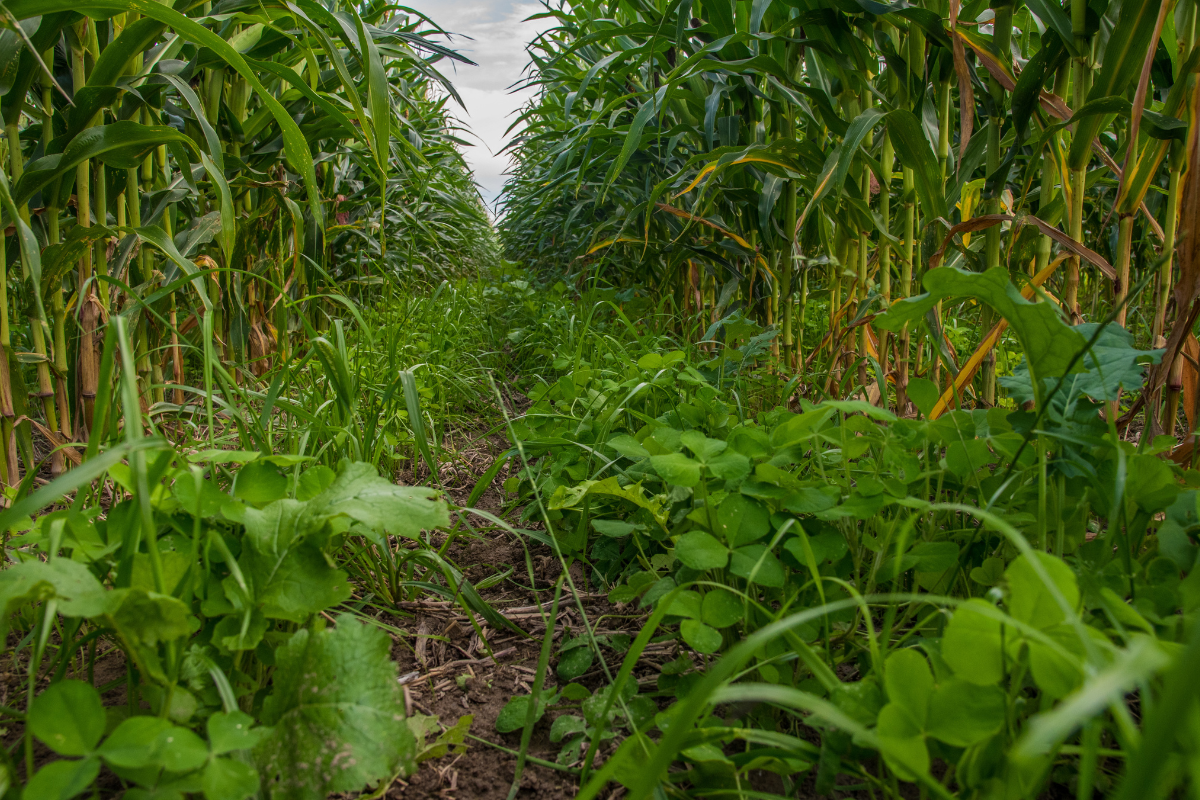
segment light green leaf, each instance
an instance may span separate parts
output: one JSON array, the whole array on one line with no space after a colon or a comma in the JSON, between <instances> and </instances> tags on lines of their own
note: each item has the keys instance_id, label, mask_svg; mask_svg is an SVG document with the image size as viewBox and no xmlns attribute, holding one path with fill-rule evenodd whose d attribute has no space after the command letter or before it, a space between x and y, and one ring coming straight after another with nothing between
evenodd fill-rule
<instances>
[{"instance_id":1,"label":"light green leaf","mask_svg":"<svg viewBox=\"0 0 1200 800\"><path fill-rule=\"evenodd\" d=\"M380 476L371 464L356 462L341 465L336 479L327 489L310 501L302 513L302 526L320 524L326 518L344 515L380 531L415 539L422 531L449 526L449 514L445 501L439 498L436 490L424 487L406 487L398 486Z\"/></svg>"},{"instance_id":2,"label":"light green leaf","mask_svg":"<svg viewBox=\"0 0 1200 800\"><path fill-rule=\"evenodd\" d=\"M532 698L528 695L522 695L509 700L501 710L496 721L496 730L501 733L509 733L523 729L526 723L528 706ZM545 712L544 703L538 703L534 719L535 723L542 718Z\"/></svg>"},{"instance_id":3,"label":"light green leaf","mask_svg":"<svg viewBox=\"0 0 1200 800\"><path fill-rule=\"evenodd\" d=\"M987 557L980 566L972 568L970 572L970 578L976 582L986 586L994 586L998 584L1003 580L1004 568L1004 561L996 557Z\"/></svg>"},{"instance_id":4,"label":"light green leaf","mask_svg":"<svg viewBox=\"0 0 1200 800\"><path fill-rule=\"evenodd\" d=\"M998 267L981 274L950 267L940 267L926 272L923 282L926 294L895 302L887 312L876 318L876 325L885 330L898 331L907 323L918 322L938 301L952 297L969 297L989 305L1008 321L1026 356L1035 380L1063 375L1075 357L1086 345L1084 337L1060 318L1053 304L1032 302L1024 299L1010 280L1006 268ZM1071 372L1082 371L1083 365L1076 363Z\"/></svg>"},{"instance_id":5,"label":"light green leaf","mask_svg":"<svg viewBox=\"0 0 1200 800\"><path fill-rule=\"evenodd\" d=\"M997 686L980 686L957 677L939 685L931 698L926 729L929 735L955 747L968 747L983 741L999 731L1005 720L1005 693Z\"/></svg>"},{"instance_id":6,"label":"light green leaf","mask_svg":"<svg viewBox=\"0 0 1200 800\"><path fill-rule=\"evenodd\" d=\"M885 688L890 702L904 709L917 727L923 731L926 725L929 704L935 681L925 656L913 649L907 648L895 652L887 658L885 668Z\"/></svg>"},{"instance_id":7,"label":"light green leaf","mask_svg":"<svg viewBox=\"0 0 1200 800\"><path fill-rule=\"evenodd\" d=\"M942 643L942 656L959 678L979 686L996 685L1004 676L1001 636L1001 622L981 610L996 611L985 601L974 597L958 607L947 626Z\"/></svg>"},{"instance_id":8,"label":"light green leaf","mask_svg":"<svg viewBox=\"0 0 1200 800\"><path fill-rule=\"evenodd\" d=\"M15 564L0 572L0 634L6 633L9 619L16 609L25 603L43 602L52 598L57 599L58 611L67 616L92 617L104 612L106 596L101 585L84 565L61 557L52 562L33 560Z\"/></svg>"},{"instance_id":9,"label":"light green leaf","mask_svg":"<svg viewBox=\"0 0 1200 800\"><path fill-rule=\"evenodd\" d=\"M669 484L684 487L694 487L699 483L701 472L701 464L681 453L669 453L671 454L651 456L650 463L657 473Z\"/></svg>"},{"instance_id":10,"label":"light green leaf","mask_svg":"<svg viewBox=\"0 0 1200 800\"><path fill-rule=\"evenodd\" d=\"M691 590L681 590L674 597L665 613L671 616L677 616L695 619L700 618L702 613L702 598L698 591Z\"/></svg>"},{"instance_id":11,"label":"light green leaf","mask_svg":"<svg viewBox=\"0 0 1200 800\"><path fill-rule=\"evenodd\" d=\"M1010 564L1005 574L1009 588L1010 596L1008 603L1009 612L1014 619L1044 630L1065 622L1067 618L1062 607L1055 599L1051 591L1037 574L1027 555L1021 555ZM1049 578L1065 600L1069 608L1075 609L1079 606L1080 595L1075 575L1069 566L1060 559L1046 553L1037 553L1038 557Z\"/></svg>"},{"instance_id":12,"label":"light green leaf","mask_svg":"<svg viewBox=\"0 0 1200 800\"><path fill-rule=\"evenodd\" d=\"M103 743L98 752L108 764L125 769L136 769L156 765L158 761L159 736L175 728L167 719L148 716L134 716L122 721Z\"/></svg>"},{"instance_id":13,"label":"light green leaf","mask_svg":"<svg viewBox=\"0 0 1200 800\"><path fill-rule=\"evenodd\" d=\"M636 483L623 486L615 476L599 481L583 481L572 487L559 486L550 499L549 506L551 510L579 507L588 495L604 495L618 497L648 511L660 525L665 525L666 518L661 499L647 497L640 483Z\"/></svg>"},{"instance_id":14,"label":"light green leaf","mask_svg":"<svg viewBox=\"0 0 1200 800\"><path fill-rule=\"evenodd\" d=\"M68 800L79 795L91 787L99 774L100 760L93 757L81 760L58 760L45 765L38 771L24 788L24 797L42 800Z\"/></svg>"},{"instance_id":15,"label":"light green leaf","mask_svg":"<svg viewBox=\"0 0 1200 800\"><path fill-rule=\"evenodd\" d=\"M594 656L590 647L583 646L570 649L561 656L556 667L556 673L562 681L572 681L586 673L593 663Z\"/></svg>"},{"instance_id":16,"label":"light green leaf","mask_svg":"<svg viewBox=\"0 0 1200 800\"><path fill-rule=\"evenodd\" d=\"M325 523L329 518L311 515L306 504L292 500L278 500L261 510L246 508L242 519L246 529L242 554L238 563L251 591L251 599L267 617L301 622L308 616L349 599L351 589L346 573L331 566L322 548L327 535L316 529L305 539L301 527L302 519L312 526ZM237 605L238 585L233 575L224 580L227 597Z\"/></svg>"},{"instance_id":17,"label":"light green leaf","mask_svg":"<svg viewBox=\"0 0 1200 800\"><path fill-rule=\"evenodd\" d=\"M99 694L92 685L78 680L69 679L53 684L35 698L29 710L28 721L31 730L36 737L58 754L70 756L83 756L93 751L104 733L106 718Z\"/></svg>"},{"instance_id":18,"label":"light green leaf","mask_svg":"<svg viewBox=\"0 0 1200 800\"><path fill-rule=\"evenodd\" d=\"M644 446L633 437L625 434L614 437L607 442L608 446L615 450L621 455L627 458L634 459L639 459L649 457L650 453Z\"/></svg>"},{"instance_id":19,"label":"light green leaf","mask_svg":"<svg viewBox=\"0 0 1200 800\"><path fill-rule=\"evenodd\" d=\"M747 457L738 452L725 452L710 459L704 463L713 476L725 480L735 481L743 479L749 475L751 463Z\"/></svg>"},{"instance_id":20,"label":"light green leaf","mask_svg":"<svg viewBox=\"0 0 1200 800\"><path fill-rule=\"evenodd\" d=\"M698 620L690 619L683 621L680 626L680 632L685 642L694 650L700 653L709 654L717 652L721 647L723 639L719 631Z\"/></svg>"},{"instance_id":21,"label":"light green leaf","mask_svg":"<svg viewBox=\"0 0 1200 800\"><path fill-rule=\"evenodd\" d=\"M556 718L552 724L549 736L551 741L557 743L562 741L564 737L574 734L581 733L585 730L586 724L582 718L577 716L564 714Z\"/></svg>"},{"instance_id":22,"label":"light green leaf","mask_svg":"<svg viewBox=\"0 0 1200 800\"><path fill-rule=\"evenodd\" d=\"M1033 717L1011 752L1016 759L1029 759L1049 752L1088 720L1101 713L1114 702L1123 702L1127 694L1166 666L1170 662L1160 645L1148 637L1137 636L1128 649L1120 651L1113 663L1089 679L1080 690L1052 709Z\"/></svg>"},{"instance_id":23,"label":"light green leaf","mask_svg":"<svg viewBox=\"0 0 1200 800\"><path fill-rule=\"evenodd\" d=\"M201 779L201 784L207 800L244 800L257 794L260 784L258 773L252 765L230 758L212 758L205 767Z\"/></svg>"},{"instance_id":24,"label":"light green leaf","mask_svg":"<svg viewBox=\"0 0 1200 800\"><path fill-rule=\"evenodd\" d=\"M697 459L704 463L715 457L727 448L727 443L722 440L708 438L698 431L690 430L682 433L680 438L682 444L690 450Z\"/></svg>"},{"instance_id":25,"label":"light green leaf","mask_svg":"<svg viewBox=\"0 0 1200 800\"><path fill-rule=\"evenodd\" d=\"M218 712L211 715L206 723L208 739L212 752L219 755L239 750L253 749L268 731L262 727L254 728L254 718L242 711Z\"/></svg>"},{"instance_id":26,"label":"light green leaf","mask_svg":"<svg viewBox=\"0 0 1200 800\"><path fill-rule=\"evenodd\" d=\"M738 622L742 619L744 612L743 604L735 595L728 591L721 589L711 589L702 599L701 618L706 624L718 629L728 627Z\"/></svg>"},{"instance_id":27,"label":"light green leaf","mask_svg":"<svg viewBox=\"0 0 1200 800\"><path fill-rule=\"evenodd\" d=\"M751 544L733 551L729 567L731 573L758 585L781 589L785 581L784 568L777 558L764 544Z\"/></svg>"},{"instance_id":28,"label":"light green leaf","mask_svg":"<svg viewBox=\"0 0 1200 800\"><path fill-rule=\"evenodd\" d=\"M408 775L414 768L415 740L404 719L404 705L395 662L390 659L390 638L379 628L361 623L348 613L338 616L335 628L321 631L300 630L276 653L277 663L272 692L264 701L261 719L274 730L254 751L263 786L276 798L300 798L322 800L331 792L357 792L367 785L397 774Z\"/></svg>"},{"instance_id":29,"label":"light green leaf","mask_svg":"<svg viewBox=\"0 0 1200 800\"><path fill-rule=\"evenodd\" d=\"M928 773L930 762L928 750L920 728L914 721L907 710L894 702L884 706L879 715L876 730L880 750L889 768L904 780L913 781L917 776Z\"/></svg>"},{"instance_id":30,"label":"light green leaf","mask_svg":"<svg viewBox=\"0 0 1200 800\"><path fill-rule=\"evenodd\" d=\"M691 531L680 536L676 543L674 553L676 558L686 566L699 570L706 570L723 568L728 562L729 552L727 548L713 536L703 531Z\"/></svg>"}]
</instances>

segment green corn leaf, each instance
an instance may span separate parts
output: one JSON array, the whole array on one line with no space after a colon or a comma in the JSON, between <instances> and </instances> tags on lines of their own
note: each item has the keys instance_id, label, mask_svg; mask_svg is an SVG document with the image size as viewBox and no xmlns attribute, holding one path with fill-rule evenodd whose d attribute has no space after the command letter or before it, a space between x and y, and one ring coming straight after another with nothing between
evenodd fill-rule
<instances>
[{"instance_id":1,"label":"green corn leaf","mask_svg":"<svg viewBox=\"0 0 1200 800\"><path fill-rule=\"evenodd\" d=\"M1123 0L1117 22L1103 54L1103 64L1088 94L1088 103L1105 98L1122 96L1140 74L1156 24L1162 0ZM1068 166L1075 170L1082 169L1090 158L1091 144L1104 124L1104 116L1092 115L1081 120L1076 129L1068 157Z\"/></svg>"},{"instance_id":2,"label":"green corn leaf","mask_svg":"<svg viewBox=\"0 0 1200 800\"><path fill-rule=\"evenodd\" d=\"M198 150L191 138L168 126L146 125L127 120L85 129L72 139L59 155L51 155L35 160L13 186L14 200L18 205L26 203L34 194L87 160L97 159L111 166L122 169L138 167L149 152L161 144L174 141L187 145L194 153Z\"/></svg>"},{"instance_id":3,"label":"green corn leaf","mask_svg":"<svg viewBox=\"0 0 1200 800\"><path fill-rule=\"evenodd\" d=\"M938 162L919 122L912 113L904 109L897 109L886 114L886 121L898 158L904 166L913 171L922 213L927 219L945 218L947 214L946 200L943 193Z\"/></svg>"}]
</instances>

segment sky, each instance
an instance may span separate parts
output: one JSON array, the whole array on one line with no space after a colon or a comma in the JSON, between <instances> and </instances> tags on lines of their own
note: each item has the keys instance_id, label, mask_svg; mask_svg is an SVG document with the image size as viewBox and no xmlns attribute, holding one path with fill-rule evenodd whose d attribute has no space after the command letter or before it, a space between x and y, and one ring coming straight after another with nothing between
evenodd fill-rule
<instances>
[{"instance_id":1,"label":"sky","mask_svg":"<svg viewBox=\"0 0 1200 800\"><path fill-rule=\"evenodd\" d=\"M405 4L427 15L446 31L457 34L452 43L453 47L479 66L471 66L442 60L437 66L453 83L467 108L454 107L453 111L472 133L464 138L476 145L466 149L466 159L473 170L485 201L491 209L504 183L504 173L508 166L508 158L498 154L506 142L505 131L514 120L517 112L532 94L531 90L512 92L510 88L522 78L522 72L528 60L524 45L552 24L550 20L523 22L529 16L545 9L540 3L511 0L408 0Z\"/></svg>"}]
</instances>

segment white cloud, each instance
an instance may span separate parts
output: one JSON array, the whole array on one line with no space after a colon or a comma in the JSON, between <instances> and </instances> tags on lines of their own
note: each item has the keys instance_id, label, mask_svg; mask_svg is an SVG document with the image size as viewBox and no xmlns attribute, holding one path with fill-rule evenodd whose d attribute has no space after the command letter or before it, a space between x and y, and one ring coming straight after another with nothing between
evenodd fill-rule
<instances>
[{"instance_id":1,"label":"white cloud","mask_svg":"<svg viewBox=\"0 0 1200 800\"><path fill-rule=\"evenodd\" d=\"M493 204L503 185L503 174L509 166L508 157L499 154L508 139L504 133L516 118L516 113L534 93L530 90L513 91L512 87L521 82L528 59L525 47L538 33L552 27L554 20L523 21L530 16L545 9L540 3L509 0L409 0L408 5L433 19L442 28L456 35L449 44L479 66L472 66L441 61L438 66L451 80L466 106L465 111L455 105L454 112L474 136L462 137L477 143L465 152L488 206Z\"/></svg>"}]
</instances>

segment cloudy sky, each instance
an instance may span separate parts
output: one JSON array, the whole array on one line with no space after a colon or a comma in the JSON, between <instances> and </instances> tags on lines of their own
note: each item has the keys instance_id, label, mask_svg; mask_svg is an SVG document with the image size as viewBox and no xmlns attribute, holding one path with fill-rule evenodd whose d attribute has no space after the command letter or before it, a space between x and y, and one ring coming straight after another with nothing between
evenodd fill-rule
<instances>
[{"instance_id":1,"label":"cloudy sky","mask_svg":"<svg viewBox=\"0 0 1200 800\"><path fill-rule=\"evenodd\" d=\"M528 17L543 10L541 3L512 0L409 0L406 4L435 20L444 30L462 35L454 39L453 46L479 65L475 67L443 61L438 66L451 78L467 109L456 108L455 112L475 136L467 138L476 144L465 152L489 208L502 188L508 158L498 155L505 142L505 131L515 118L515 113L532 94L528 91L512 93L510 87L521 79L527 60L525 45L540 31L549 27L551 21L522 22Z\"/></svg>"}]
</instances>

